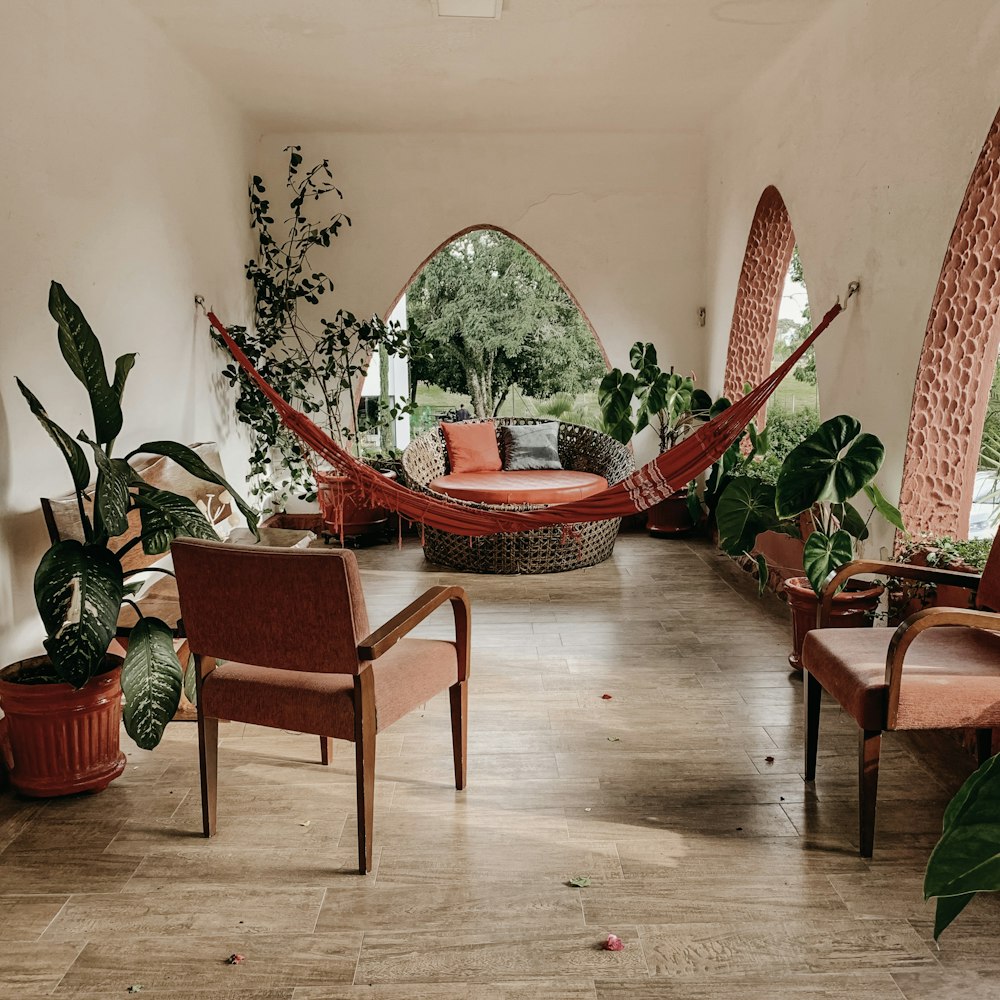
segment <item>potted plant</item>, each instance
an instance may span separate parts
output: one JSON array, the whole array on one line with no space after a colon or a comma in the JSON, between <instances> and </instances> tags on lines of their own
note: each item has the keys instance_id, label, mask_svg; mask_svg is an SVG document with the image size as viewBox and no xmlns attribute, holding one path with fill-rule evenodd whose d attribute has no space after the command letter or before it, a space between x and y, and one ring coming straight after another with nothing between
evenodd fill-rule
<instances>
[{"instance_id":1,"label":"potted plant","mask_svg":"<svg viewBox=\"0 0 1000 1000\"><path fill-rule=\"evenodd\" d=\"M0 669L0 695L13 762L12 785L27 795L49 796L103 788L123 771L125 760L119 748L119 723L122 717L121 694L125 694L124 719L127 732L142 749L154 748L178 706L183 678L170 627L157 617L143 616L135 600L135 577L141 572L170 573L166 568L124 571L121 558L137 544L148 554L166 553L176 535L217 538L212 525L191 499L148 485L128 462L139 453L168 457L194 476L227 490L254 530L257 516L193 450L169 440L144 443L121 457L113 457L113 446L123 427L122 395L136 355L127 353L116 360L113 378L108 379L101 346L78 307L58 283L51 283L48 309L58 325L58 347L72 372L88 391L93 418L92 436L81 431L75 439L51 419L37 397L18 379L20 392L69 465L79 511L83 540L68 538L55 542L42 557L34 578L35 601L45 629L44 654ZM125 660L108 654L123 603L132 603L141 617L128 637ZM92 493L89 451L96 471Z\"/></svg>"},{"instance_id":2,"label":"potted plant","mask_svg":"<svg viewBox=\"0 0 1000 1000\"><path fill-rule=\"evenodd\" d=\"M254 322L251 328L233 327L229 332L268 382L287 400L309 415L342 446L363 457L354 392L367 373L371 357L378 352L385 366L389 356L407 355L407 334L398 324L386 324L377 316L364 320L340 308L331 319L317 314L322 299L334 290L333 280L309 262L315 248L328 248L351 218L341 213L319 220L310 217L305 204L343 196L335 186L327 159L304 171L299 146L290 146L286 185L289 195L289 214L278 231L262 178L253 176L249 191L252 227L258 234L259 256L246 265L245 273L254 290ZM355 534L385 523L388 512L353 501L345 480L331 471L313 468L300 441L283 427L274 410L249 377L233 362L222 373L236 392L236 417L251 429L250 494L259 498L265 511L283 511L291 497L308 502L318 500L327 529L334 534ZM381 406L378 420L389 423L409 408L406 402Z\"/></svg>"},{"instance_id":3,"label":"potted plant","mask_svg":"<svg viewBox=\"0 0 1000 1000\"><path fill-rule=\"evenodd\" d=\"M695 387L694 379L659 367L654 344L637 341L630 350L630 373L614 368L599 383L598 398L605 432L623 444L628 444L634 434L649 426L655 427L661 454L679 442L698 425L730 405L724 398L713 402L709 393ZM647 527L651 535L662 537L689 530L694 523L688 499L689 487L678 491L648 511Z\"/></svg>"},{"instance_id":4,"label":"potted plant","mask_svg":"<svg viewBox=\"0 0 1000 1000\"><path fill-rule=\"evenodd\" d=\"M819 591L831 570L852 560L869 533L868 525L875 512L899 530L905 530L899 510L887 501L874 481L884 459L884 446L876 436L862 431L859 421L843 414L827 420L789 453L781 464L775 485L751 476L736 477L728 486L719 501L717 513L721 548L732 556L753 552L757 536L763 531L778 531L803 539L803 563L806 576L786 580L784 590L793 613L793 651L788 660L794 669L801 669L800 656L804 636L816 623ZM855 590L849 587L835 597L831 625L841 627L870 623L884 587L859 581ZM852 503L863 492L873 507L867 518L863 517ZM763 588L768 573L766 563L759 555L757 559Z\"/></svg>"}]
</instances>

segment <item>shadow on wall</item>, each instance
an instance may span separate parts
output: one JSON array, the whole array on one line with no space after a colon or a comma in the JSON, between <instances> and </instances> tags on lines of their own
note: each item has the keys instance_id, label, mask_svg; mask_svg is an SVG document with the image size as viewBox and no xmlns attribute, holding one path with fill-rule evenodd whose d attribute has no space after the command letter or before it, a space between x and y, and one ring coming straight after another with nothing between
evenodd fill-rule
<instances>
[{"instance_id":1,"label":"shadow on wall","mask_svg":"<svg viewBox=\"0 0 1000 1000\"><path fill-rule=\"evenodd\" d=\"M34 600L29 578L17 579L14 567L34 567L47 547L48 536L40 508L32 511L12 512L4 506L0 510L0 550L3 554L3 564L0 568L0 636L6 637L4 646L18 646L18 642L10 642L15 622L36 621ZM0 401L0 497L8 497L13 476L11 443L8 423L2 399ZM41 636L41 625L38 621L38 631Z\"/></svg>"}]
</instances>

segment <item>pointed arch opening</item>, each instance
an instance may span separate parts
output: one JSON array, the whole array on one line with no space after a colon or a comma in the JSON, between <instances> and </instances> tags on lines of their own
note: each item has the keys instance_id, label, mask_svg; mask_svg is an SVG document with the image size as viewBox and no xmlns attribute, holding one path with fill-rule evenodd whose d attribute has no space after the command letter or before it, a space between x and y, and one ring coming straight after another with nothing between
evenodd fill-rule
<instances>
[{"instance_id":1,"label":"pointed arch opening","mask_svg":"<svg viewBox=\"0 0 1000 1000\"><path fill-rule=\"evenodd\" d=\"M917 370L903 470L900 507L910 532L968 538L973 505L988 507L989 480L1000 476L1000 386L995 386L1000 329L997 318L1000 307L1000 111L993 122L971 176L946 251L928 319ZM988 533L996 531L996 522L987 508L976 513Z\"/></svg>"},{"instance_id":2,"label":"pointed arch opening","mask_svg":"<svg viewBox=\"0 0 1000 1000\"><path fill-rule=\"evenodd\" d=\"M416 268L393 303L389 315L401 320L410 331L412 351L410 363L411 434L419 433L443 417L509 415L545 416L599 427L600 413L596 399L597 384L608 369L607 357L598 335L570 289L551 265L524 241L495 224L472 225L441 242Z\"/></svg>"}]
</instances>

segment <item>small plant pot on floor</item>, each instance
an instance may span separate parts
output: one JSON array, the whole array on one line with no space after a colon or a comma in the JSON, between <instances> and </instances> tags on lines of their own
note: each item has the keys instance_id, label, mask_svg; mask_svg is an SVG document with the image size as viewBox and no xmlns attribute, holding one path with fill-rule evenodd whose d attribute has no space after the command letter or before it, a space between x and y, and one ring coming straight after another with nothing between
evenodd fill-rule
<instances>
[{"instance_id":1,"label":"small plant pot on floor","mask_svg":"<svg viewBox=\"0 0 1000 1000\"><path fill-rule=\"evenodd\" d=\"M50 797L102 790L125 770L126 758L120 748L121 698L121 657L108 655L106 670L78 689L67 683L52 682L53 671L48 657L36 657L15 663L0 670L0 706L4 710L12 766L9 780L15 791L30 797Z\"/></svg>"},{"instance_id":2,"label":"small plant pot on floor","mask_svg":"<svg viewBox=\"0 0 1000 1000\"><path fill-rule=\"evenodd\" d=\"M882 584L851 580L844 589L834 597L829 626L838 628L871 627L884 589ZM801 657L802 647L806 634L816 626L819 599L806 577L794 577L785 581L784 589L792 614L793 636L793 650L787 660L794 671L802 671Z\"/></svg>"},{"instance_id":3,"label":"small plant pot on floor","mask_svg":"<svg viewBox=\"0 0 1000 1000\"><path fill-rule=\"evenodd\" d=\"M687 489L676 492L647 511L647 530L652 537L669 538L691 531L694 527L687 499Z\"/></svg>"},{"instance_id":4,"label":"small plant pot on floor","mask_svg":"<svg viewBox=\"0 0 1000 1000\"><path fill-rule=\"evenodd\" d=\"M365 538L387 532L390 511L383 507L372 507L360 503L354 494L350 480L346 477L330 473L317 471L315 476L317 485L317 497L326 533L336 538ZM397 475L393 470L381 473L388 479L395 480Z\"/></svg>"}]
</instances>

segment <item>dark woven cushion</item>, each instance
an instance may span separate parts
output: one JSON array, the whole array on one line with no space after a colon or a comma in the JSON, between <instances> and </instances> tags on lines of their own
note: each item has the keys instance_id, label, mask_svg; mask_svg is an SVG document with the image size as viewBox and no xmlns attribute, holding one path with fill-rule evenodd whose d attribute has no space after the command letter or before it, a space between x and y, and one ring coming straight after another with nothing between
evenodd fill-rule
<instances>
[{"instance_id":1,"label":"dark woven cushion","mask_svg":"<svg viewBox=\"0 0 1000 1000\"><path fill-rule=\"evenodd\" d=\"M548 421L543 423L518 425L508 425L501 428L503 444L504 471L554 470L562 468L558 450L559 421Z\"/></svg>"}]
</instances>

